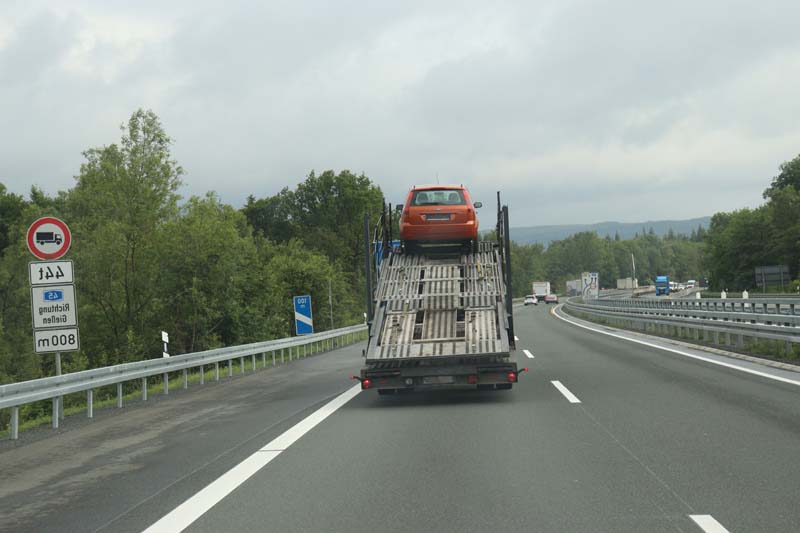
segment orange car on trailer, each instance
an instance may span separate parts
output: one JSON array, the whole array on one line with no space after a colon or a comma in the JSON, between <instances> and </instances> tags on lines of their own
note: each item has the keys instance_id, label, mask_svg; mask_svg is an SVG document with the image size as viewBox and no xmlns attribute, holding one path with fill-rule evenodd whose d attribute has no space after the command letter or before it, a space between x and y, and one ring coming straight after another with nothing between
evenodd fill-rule
<instances>
[{"instance_id":1,"label":"orange car on trailer","mask_svg":"<svg viewBox=\"0 0 800 533\"><path fill-rule=\"evenodd\" d=\"M482 206L481 202L473 202L467 189L462 185L425 185L413 187L409 192L406 201L403 206L400 221L400 237L406 250L414 250L419 244L434 243L461 243L476 249L478 238L478 220L475 210Z\"/></svg>"}]
</instances>

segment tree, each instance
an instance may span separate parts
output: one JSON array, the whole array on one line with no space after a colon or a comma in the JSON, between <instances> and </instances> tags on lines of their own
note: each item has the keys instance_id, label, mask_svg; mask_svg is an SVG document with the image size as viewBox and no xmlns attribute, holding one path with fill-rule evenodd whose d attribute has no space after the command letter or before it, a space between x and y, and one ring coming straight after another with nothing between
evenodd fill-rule
<instances>
[{"instance_id":1,"label":"tree","mask_svg":"<svg viewBox=\"0 0 800 533\"><path fill-rule=\"evenodd\" d=\"M158 294L158 281L162 274L163 257L166 253L164 225L178 216L178 190L183 170L170 156L171 141L154 112L140 109L133 114L126 125L120 126L123 133L121 144L86 150L76 186L68 197L68 214L74 223L75 243L73 252L81 281L82 317L89 315L104 327L86 330L85 336L105 347L91 354L93 364L120 362L122 354L145 355L147 342L143 338L147 317Z\"/></svg>"},{"instance_id":2,"label":"tree","mask_svg":"<svg viewBox=\"0 0 800 533\"><path fill-rule=\"evenodd\" d=\"M285 243L293 239L300 240L310 247L323 253L334 262L340 262L345 270L351 273L350 281L354 288L358 285L364 260L363 227L364 215L368 213L372 221L376 221L383 207L383 196L381 190L364 175L357 175L345 169L336 174L333 170L328 170L319 175L312 171L303 182L298 185L295 191L284 189L276 196L257 200L251 196L243 210L253 228L267 238L279 243Z\"/></svg>"},{"instance_id":3,"label":"tree","mask_svg":"<svg viewBox=\"0 0 800 533\"><path fill-rule=\"evenodd\" d=\"M778 259L780 263L789 266L791 278L798 278L800 274L800 193L794 185L789 185L774 192L768 205L768 215L771 231L768 254Z\"/></svg>"},{"instance_id":4,"label":"tree","mask_svg":"<svg viewBox=\"0 0 800 533\"><path fill-rule=\"evenodd\" d=\"M287 327L286 336L294 332L287 326L293 322L292 296L310 294L316 332L330 329L328 297L329 281L332 292L334 327L339 327L359 320L362 308L359 293L353 291L344 272L340 270L324 255L309 248L296 239L277 247L265 269L275 296L271 305Z\"/></svg>"},{"instance_id":5,"label":"tree","mask_svg":"<svg viewBox=\"0 0 800 533\"><path fill-rule=\"evenodd\" d=\"M345 169L337 175L330 169L317 176L312 171L305 181L298 185L295 194L295 218L308 234L300 238L309 245L323 252L334 261L341 261L349 272L360 273L364 262L363 225L364 215L368 213L374 222L383 208L383 196L381 190L364 175L356 175ZM353 279L359 279L356 274Z\"/></svg>"},{"instance_id":6,"label":"tree","mask_svg":"<svg viewBox=\"0 0 800 533\"><path fill-rule=\"evenodd\" d=\"M21 196L12 193L8 193L5 185L0 182L0 257L5 249L11 244L11 236L12 226L21 223L23 213L27 204Z\"/></svg>"},{"instance_id":7,"label":"tree","mask_svg":"<svg viewBox=\"0 0 800 533\"><path fill-rule=\"evenodd\" d=\"M248 221L255 231L261 234L268 239L280 243L285 243L302 232L295 228L294 213L294 193L285 187L278 195L256 200L254 196L250 195L243 210Z\"/></svg>"},{"instance_id":8,"label":"tree","mask_svg":"<svg viewBox=\"0 0 800 533\"><path fill-rule=\"evenodd\" d=\"M779 167L781 173L774 177L770 186L764 191L763 196L766 199L772 198L777 192L791 186L796 190L800 192L800 155L791 160L783 163Z\"/></svg>"},{"instance_id":9,"label":"tree","mask_svg":"<svg viewBox=\"0 0 800 533\"><path fill-rule=\"evenodd\" d=\"M718 213L713 216L707 236L708 254L707 266L712 287L719 289L741 290L751 288L754 282L754 267L761 265L776 264L776 257L770 250L770 238L772 231L767 207L763 206L754 210L744 209L729 213Z\"/></svg>"}]
</instances>

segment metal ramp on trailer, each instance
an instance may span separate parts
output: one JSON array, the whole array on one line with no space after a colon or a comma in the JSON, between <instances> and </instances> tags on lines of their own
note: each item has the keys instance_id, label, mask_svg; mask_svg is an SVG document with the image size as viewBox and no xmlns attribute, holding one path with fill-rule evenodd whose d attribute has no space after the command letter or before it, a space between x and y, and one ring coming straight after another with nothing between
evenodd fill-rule
<instances>
[{"instance_id":1,"label":"metal ramp on trailer","mask_svg":"<svg viewBox=\"0 0 800 533\"><path fill-rule=\"evenodd\" d=\"M501 256L492 242L480 242L478 252L458 256L410 255L393 252L381 263L375 295L376 307L373 335L366 354L367 361L388 361L450 357L508 356L509 350L508 328L504 300L506 289L503 279Z\"/></svg>"}]
</instances>

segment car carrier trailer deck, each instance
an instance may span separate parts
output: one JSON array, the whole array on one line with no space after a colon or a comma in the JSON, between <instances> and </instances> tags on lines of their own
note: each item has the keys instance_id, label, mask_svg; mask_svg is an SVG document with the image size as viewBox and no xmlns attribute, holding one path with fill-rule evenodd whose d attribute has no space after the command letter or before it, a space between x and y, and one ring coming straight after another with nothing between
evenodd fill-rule
<instances>
[{"instance_id":1,"label":"car carrier trailer deck","mask_svg":"<svg viewBox=\"0 0 800 533\"><path fill-rule=\"evenodd\" d=\"M498 209L500 231L498 241L481 241L476 251L417 249L412 253L404 253L400 247L389 245L392 236L385 234L383 247L370 246L370 250L379 250L380 258L373 258L377 282L374 293L368 285L371 313L369 342L364 354L366 361L359 378L364 389L376 388L381 394L429 388L464 387L487 389L510 389L521 371L510 355L514 347L513 324L508 287L510 280L508 273L507 208Z\"/></svg>"}]
</instances>

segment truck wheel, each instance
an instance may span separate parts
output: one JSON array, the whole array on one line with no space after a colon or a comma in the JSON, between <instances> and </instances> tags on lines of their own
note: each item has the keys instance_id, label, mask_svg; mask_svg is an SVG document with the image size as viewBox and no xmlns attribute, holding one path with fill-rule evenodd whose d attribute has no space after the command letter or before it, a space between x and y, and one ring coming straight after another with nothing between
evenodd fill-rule
<instances>
[{"instance_id":1,"label":"truck wheel","mask_svg":"<svg viewBox=\"0 0 800 533\"><path fill-rule=\"evenodd\" d=\"M478 245L478 239L477 237L471 241L471 250L473 254L476 254L478 251L479 246Z\"/></svg>"}]
</instances>

